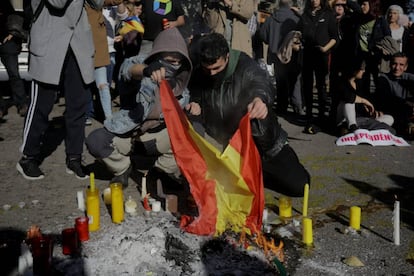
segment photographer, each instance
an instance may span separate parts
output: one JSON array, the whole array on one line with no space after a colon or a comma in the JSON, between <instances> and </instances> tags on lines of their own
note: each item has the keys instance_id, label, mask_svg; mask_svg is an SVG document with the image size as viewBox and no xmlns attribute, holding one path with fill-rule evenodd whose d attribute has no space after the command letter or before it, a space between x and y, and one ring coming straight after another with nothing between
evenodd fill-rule
<instances>
[{"instance_id":1,"label":"photographer","mask_svg":"<svg viewBox=\"0 0 414 276\"><path fill-rule=\"evenodd\" d=\"M251 36L247 24L248 20L253 16L255 9L255 2L251 0L205 0L203 4L203 16L212 32L223 34L231 48L246 52L251 58L253 53Z\"/></svg>"}]
</instances>

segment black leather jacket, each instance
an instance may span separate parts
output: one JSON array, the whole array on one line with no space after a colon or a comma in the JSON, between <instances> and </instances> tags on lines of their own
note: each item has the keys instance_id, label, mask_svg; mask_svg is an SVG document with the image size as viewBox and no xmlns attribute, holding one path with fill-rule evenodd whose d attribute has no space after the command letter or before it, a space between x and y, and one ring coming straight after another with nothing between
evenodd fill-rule
<instances>
[{"instance_id":1,"label":"black leather jacket","mask_svg":"<svg viewBox=\"0 0 414 276\"><path fill-rule=\"evenodd\" d=\"M273 158L287 142L287 133L282 129L272 108L275 92L265 72L259 66L256 62L244 53L234 50L230 50L230 59L222 81L214 86L214 82L205 75L200 68L196 69L193 76L189 87L191 95L191 100L200 104L202 112L202 122L206 132L220 143L225 146L238 128L240 120L247 113L247 105L256 97L260 97L268 107L268 116L262 120L252 119L252 133L257 147L263 159Z\"/></svg>"}]
</instances>

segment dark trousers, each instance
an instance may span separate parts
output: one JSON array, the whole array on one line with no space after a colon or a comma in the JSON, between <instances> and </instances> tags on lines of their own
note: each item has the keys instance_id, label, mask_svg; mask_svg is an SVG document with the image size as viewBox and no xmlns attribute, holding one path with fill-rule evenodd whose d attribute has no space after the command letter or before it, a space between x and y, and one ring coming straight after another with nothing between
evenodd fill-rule
<instances>
[{"instance_id":1,"label":"dark trousers","mask_svg":"<svg viewBox=\"0 0 414 276\"><path fill-rule=\"evenodd\" d=\"M274 69L276 81L277 101L277 110L280 112L286 112L289 105L290 100L292 107L299 109L302 108L302 100L301 85L297 86L298 78L301 72L299 67L300 65L294 62L287 64L282 64L277 58L274 64Z\"/></svg>"},{"instance_id":2,"label":"dark trousers","mask_svg":"<svg viewBox=\"0 0 414 276\"><path fill-rule=\"evenodd\" d=\"M64 95L66 108L64 114L66 131L65 139L66 153L67 157L78 157L82 154L85 135L85 113L87 109L90 97L89 85L86 85L83 81L80 70L72 51L69 50L66 57L62 71L61 82L59 86L47 84L36 81L32 81L31 96L31 100L28 113L26 117L23 135L22 151L24 155L34 157L39 156L41 148L42 137L48 126L48 116L52 109L60 89Z\"/></svg>"},{"instance_id":3,"label":"dark trousers","mask_svg":"<svg viewBox=\"0 0 414 276\"><path fill-rule=\"evenodd\" d=\"M328 74L328 64L329 58L328 54L321 53L317 48L306 51L305 49L303 68L303 91L305 99L306 110L306 114L309 119L313 118L312 117L313 101L313 93L314 75L315 77L315 85L317 90L318 96L318 106L319 116L323 116L326 109L326 100L327 96L326 85L326 78Z\"/></svg>"},{"instance_id":4,"label":"dark trousers","mask_svg":"<svg viewBox=\"0 0 414 276\"><path fill-rule=\"evenodd\" d=\"M7 71L9 78L9 82L12 94L12 98L17 108L20 108L26 104L27 104L27 99L25 89L24 82L21 78L19 73L18 62L18 58L19 50L16 49L21 49L21 45L12 40L10 40L5 44L0 46L0 58L2 63L5 67ZM1 106L2 109L6 108L5 106Z\"/></svg>"},{"instance_id":5,"label":"dark trousers","mask_svg":"<svg viewBox=\"0 0 414 276\"><path fill-rule=\"evenodd\" d=\"M305 183L310 185L310 175L300 162L295 152L289 145L285 145L282 149L276 156L269 160L263 160L262 164L264 183L265 187L272 190L283 194L287 196L296 197L303 197Z\"/></svg>"}]
</instances>

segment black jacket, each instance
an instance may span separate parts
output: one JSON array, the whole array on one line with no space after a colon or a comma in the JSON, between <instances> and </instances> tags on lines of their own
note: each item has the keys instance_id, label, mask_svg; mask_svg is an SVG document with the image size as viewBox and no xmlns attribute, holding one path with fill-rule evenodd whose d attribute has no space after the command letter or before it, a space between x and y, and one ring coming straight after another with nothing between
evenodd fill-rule
<instances>
[{"instance_id":1,"label":"black jacket","mask_svg":"<svg viewBox=\"0 0 414 276\"><path fill-rule=\"evenodd\" d=\"M252 120L252 133L257 147L263 159L271 158L275 156L285 144L287 140L287 134L281 127L271 107L274 100L274 89L269 80L266 74L255 61L242 52L230 50L230 59L222 81L215 85L213 81L203 73L201 68L196 69L189 86L192 100L200 104L202 111L202 122L207 133L223 145L227 145L230 139L238 128L240 120L247 113L247 106L255 97L259 97L267 104L269 112L267 117L263 120Z\"/></svg>"},{"instance_id":2,"label":"black jacket","mask_svg":"<svg viewBox=\"0 0 414 276\"><path fill-rule=\"evenodd\" d=\"M303 13L299 22L297 29L302 32L302 37L304 41L304 47L310 49L316 46L324 46L332 39L338 40L337 37L338 36L337 31L336 20L331 10L326 8L317 11L315 16L312 16L311 11L308 10Z\"/></svg>"},{"instance_id":3,"label":"black jacket","mask_svg":"<svg viewBox=\"0 0 414 276\"><path fill-rule=\"evenodd\" d=\"M277 57L276 55L284 39L290 31L295 30L298 22L300 18L288 7L284 6L274 12L272 16L268 17L264 23L260 28L259 33L260 33L260 37L263 41L265 43L269 45L268 50L268 64L272 64Z\"/></svg>"}]
</instances>

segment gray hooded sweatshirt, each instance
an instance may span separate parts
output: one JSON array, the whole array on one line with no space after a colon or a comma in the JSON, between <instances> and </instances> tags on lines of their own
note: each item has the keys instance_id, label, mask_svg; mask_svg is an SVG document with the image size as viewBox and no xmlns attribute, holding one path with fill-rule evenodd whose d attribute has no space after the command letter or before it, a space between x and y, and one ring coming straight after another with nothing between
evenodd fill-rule
<instances>
[{"instance_id":1,"label":"gray hooded sweatshirt","mask_svg":"<svg viewBox=\"0 0 414 276\"><path fill-rule=\"evenodd\" d=\"M151 78L145 77L141 81L141 85L137 87L138 90L136 98L138 104L136 108L132 110L121 110L113 114L112 118L105 120L104 125L108 130L116 134L123 134L139 128L142 133L151 128L159 126L163 121L163 117L159 92L159 87L157 83L153 82ZM129 70L133 65L142 63L149 64L157 59L160 53L169 52L179 52L184 58L182 64L178 72L175 76L175 85L173 89L174 94L182 107L189 103L190 96L187 87L192 70L192 64L189 56L187 44L179 31L175 27L161 32L154 41L152 50L146 58L139 55L126 59L121 66L120 71L120 78L124 81L131 81L131 76Z\"/></svg>"}]
</instances>

